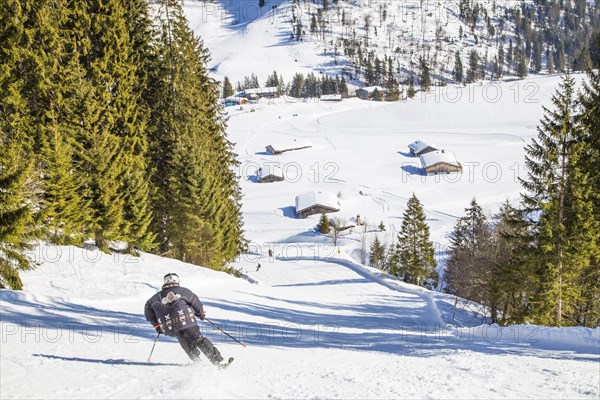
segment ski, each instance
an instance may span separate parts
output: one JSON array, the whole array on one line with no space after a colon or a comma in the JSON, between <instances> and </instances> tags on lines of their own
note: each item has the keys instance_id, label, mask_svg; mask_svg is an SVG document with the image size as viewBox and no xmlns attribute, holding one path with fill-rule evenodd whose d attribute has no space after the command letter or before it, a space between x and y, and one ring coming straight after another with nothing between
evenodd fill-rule
<instances>
[{"instance_id":1,"label":"ski","mask_svg":"<svg viewBox=\"0 0 600 400\"><path fill-rule=\"evenodd\" d=\"M221 369L226 369L234 360L234 358L232 357L230 357L227 362L222 364L218 364L218 367Z\"/></svg>"}]
</instances>

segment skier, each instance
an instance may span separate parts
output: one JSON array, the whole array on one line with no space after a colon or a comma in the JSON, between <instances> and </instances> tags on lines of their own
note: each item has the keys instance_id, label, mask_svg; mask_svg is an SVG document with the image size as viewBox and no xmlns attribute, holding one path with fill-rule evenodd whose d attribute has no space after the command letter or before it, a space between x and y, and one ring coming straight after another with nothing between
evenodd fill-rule
<instances>
[{"instance_id":1,"label":"skier","mask_svg":"<svg viewBox=\"0 0 600 400\"><path fill-rule=\"evenodd\" d=\"M145 304L145 317L154 327L158 333L176 337L184 350L191 360L200 361L200 351L215 365L223 367L228 363L222 364L223 358L220 353L207 338L203 337L196 322L196 316L204 321L205 313L202 303L196 295L188 289L179 286L180 279L176 273L170 273L164 276L162 290L151 297Z\"/></svg>"},{"instance_id":2,"label":"skier","mask_svg":"<svg viewBox=\"0 0 600 400\"><path fill-rule=\"evenodd\" d=\"M259 262L256 269L257 273L261 267L261 265Z\"/></svg>"}]
</instances>

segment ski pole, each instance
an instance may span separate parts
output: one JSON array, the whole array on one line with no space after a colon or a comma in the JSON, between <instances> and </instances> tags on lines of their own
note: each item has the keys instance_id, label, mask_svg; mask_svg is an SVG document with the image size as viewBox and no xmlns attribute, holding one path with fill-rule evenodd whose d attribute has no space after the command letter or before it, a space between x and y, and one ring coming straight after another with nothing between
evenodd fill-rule
<instances>
[{"instance_id":1,"label":"ski pole","mask_svg":"<svg viewBox=\"0 0 600 400\"><path fill-rule=\"evenodd\" d=\"M160 335L160 333L159 333L154 341L150 354L147 361L149 363L151 363L151 357L153 353L155 347Z\"/></svg>"},{"instance_id":2,"label":"ski pole","mask_svg":"<svg viewBox=\"0 0 600 400\"><path fill-rule=\"evenodd\" d=\"M240 344L244 347L246 347L246 344L243 343L232 336L226 332L217 325L207 318L203 318L220 331L226 335L233 340Z\"/></svg>"}]
</instances>

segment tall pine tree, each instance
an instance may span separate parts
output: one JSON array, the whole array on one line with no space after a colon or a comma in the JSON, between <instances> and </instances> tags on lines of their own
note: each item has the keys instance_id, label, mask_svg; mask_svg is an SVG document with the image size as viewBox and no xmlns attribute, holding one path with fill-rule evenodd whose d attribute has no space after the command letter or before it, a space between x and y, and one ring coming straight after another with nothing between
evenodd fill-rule
<instances>
[{"instance_id":1,"label":"tall pine tree","mask_svg":"<svg viewBox=\"0 0 600 400\"><path fill-rule=\"evenodd\" d=\"M244 247L240 209L240 190L234 172L236 164L231 143L227 140L218 102L218 84L207 76L208 54L202 43L191 31L184 16L180 0L165 0L158 3L159 30L156 47L156 61L146 98L152 109L150 124L151 150L151 162L156 193L153 199L154 220L153 226L158 235L160 246L159 251L187 261L218 269L236 257Z\"/></svg>"},{"instance_id":2,"label":"tall pine tree","mask_svg":"<svg viewBox=\"0 0 600 400\"><path fill-rule=\"evenodd\" d=\"M33 172L33 141L32 122L28 110L26 98L23 96L24 78L26 40L25 27L26 15L21 2L16 0L7 0L0 3L0 38L2 45L0 52L0 288L22 289L22 284L18 271L31 268L31 262L25 253L34 237L32 215L35 205L32 201L30 186L35 176Z\"/></svg>"},{"instance_id":3,"label":"tall pine tree","mask_svg":"<svg viewBox=\"0 0 600 400\"><path fill-rule=\"evenodd\" d=\"M397 254L398 265L397 274L403 277L405 282L419 284L424 284L428 279L432 281L434 287L437 280L435 253L433 245L429 237L429 228L426 222L426 217L420 202L414 193L407 203L407 208L403 215L403 219L401 229L398 235L398 240L395 251Z\"/></svg>"},{"instance_id":4,"label":"tall pine tree","mask_svg":"<svg viewBox=\"0 0 600 400\"><path fill-rule=\"evenodd\" d=\"M485 303L487 298L485 290L491 271L489 256L491 233L490 225L480 206L474 198L465 211L466 215L458 220L453 231L450 236L450 246L445 275L446 289L450 293L476 301Z\"/></svg>"},{"instance_id":5,"label":"tall pine tree","mask_svg":"<svg viewBox=\"0 0 600 400\"><path fill-rule=\"evenodd\" d=\"M26 94L32 122L36 133L37 165L41 182L40 218L48 240L53 243L80 243L83 238L84 228L88 220L88 205L82 198L83 175L78 171L79 166L75 159L74 132L72 118L76 113L79 106L78 95L81 91L80 82L83 72L78 59L67 48L67 37L63 28L68 14L65 2L41 0L36 2L36 7L28 7L27 26L29 42L26 47L28 68L24 74L27 78Z\"/></svg>"},{"instance_id":6,"label":"tall pine tree","mask_svg":"<svg viewBox=\"0 0 600 400\"><path fill-rule=\"evenodd\" d=\"M132 9L127 9L117 0L100 0L92 2L68 2L70 12L66 28L70 36L70 51L77 55L85 74L81 80L80 105L76 118L77 160L85 177L83 196L90 205L90 223L88 228L100 249L106 251L110 242L118 240L128 242L131 250L133 246L144 248L152 247L153 236L148 228L151 218L149 206L149 187L146 175L146 154L145 113L140 101L141 89L137 65L144 60L134 54L134 36L126 25L126 20L135 20Z\"/></svg>"},{"instance_id":7,"label":"tall pine tree","mask_svg":"<svg viewBox=\"0 0 600 400\"><path fill-rule=\"evenodd\" d=\"M582 292L579 296L580 300L577 305L578 321L583 325L594 327L600 323L600 267L600 256L599 252L600 246L600 190L600 175L597 170L597 166L600 162L600 72L592 70L587 73L588 80L584 81L582 90L578 97L580 111L577 118L581 128L581 143L577 144L582 147L583 156L579 157L580 167L588 180L588 184L591 189L590 195L593 208L593 213L597 230L595 237L590 237L591 242L595 242L595 251L591 251L590 264L582 270L579 283Z\"/></svg>"},{"instance_id":8,"label":"tall pine tree","mask_svg":"<svg viewBox=\"0 0 600 400\"><path fill-rule=\"evenodd\" d=\"M545 115L538 129L538 135L526 148L527 178L521 181L527 191L522 200L534 218L536 233L535 276L536 290L531 299L531 316L534 322L542 324L564 325L577 324L578 316L577 304L582 301L579 280L597 253L598 235L598 226L593 214L593 191L590 185L590 175L582 166L581 160L585 157L586 148L581 130L575 120L575 108L574 79L567 72L552 99L554 110L544 108Z\"/></svg>"},{"instance_id":9,"label":"tall pine tree","mask_svg":"<svg viewBox=\"0 0 600 400\"><path fill-rule=\"evenodd\" d=\"M464 69L462 61L460 56L460 52L458 50L455 54L455 63L453 71L453 76L456 83L458 84L462 83L463 79Z\"/></svg>"}]
</instances>

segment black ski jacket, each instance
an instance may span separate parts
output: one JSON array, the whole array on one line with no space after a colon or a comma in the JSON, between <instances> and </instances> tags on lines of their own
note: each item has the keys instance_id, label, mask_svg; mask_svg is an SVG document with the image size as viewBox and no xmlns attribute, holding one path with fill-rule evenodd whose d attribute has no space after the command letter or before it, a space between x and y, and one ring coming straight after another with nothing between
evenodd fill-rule
<instances>
[{"instance_id":1,"label":"black ski jacket","mask_svg":"<svg viewBox=\"0 0 600 400\"><path fill-rule=\"evenodd\" d=\"M200 317L204 312L202 303L196 295L188 289L174 284L163 286L161 291L157 293L148 300L145 305L145 318L154 326L160 324L165 334L170 336L174 336L179 332L183 330L196 325L196 317Z\"/></svg>"}]
</instances>

